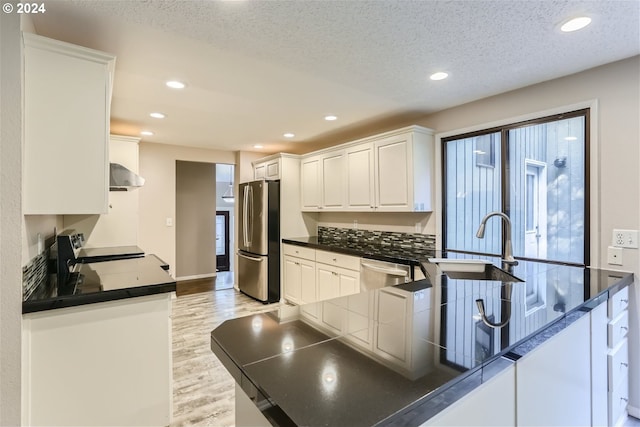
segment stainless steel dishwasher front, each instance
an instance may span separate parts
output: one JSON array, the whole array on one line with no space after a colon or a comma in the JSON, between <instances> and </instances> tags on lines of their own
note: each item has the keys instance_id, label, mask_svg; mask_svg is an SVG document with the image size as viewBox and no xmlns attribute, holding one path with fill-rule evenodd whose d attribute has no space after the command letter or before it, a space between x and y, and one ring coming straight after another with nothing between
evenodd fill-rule
<instances>
[{"instance_id":1,"label":"stainless steel dishwasher front","mask_svg":"<svg viewBox=\"0 0 640 427\"><path fill-rule=\"evenodd\" d=\"M364 258L361 260L360 277L360 291L365 291L405 283L411 281L411 268L409 265L399 264L369 259Z\"/></svg>"}]
</instances>

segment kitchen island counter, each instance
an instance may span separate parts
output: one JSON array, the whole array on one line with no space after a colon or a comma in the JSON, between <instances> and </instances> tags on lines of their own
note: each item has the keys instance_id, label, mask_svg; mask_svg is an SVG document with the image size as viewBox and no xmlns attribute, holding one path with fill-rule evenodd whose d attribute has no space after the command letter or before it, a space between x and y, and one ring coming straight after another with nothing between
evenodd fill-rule
<instances>
[{"instance_id":1,"label":"kitchen island counter","mask_svg":"<svg viewBox=\"0 0 640 427\"><path fill-rule=\"evenodd\" d=\"M509 367L522 357L577 321L616 292L633 283L633 274L543 263L521 262L513 272L525 282L512 284L509 298L505 294L505 283L490 281L453 280L444 275L430 274L431 279L301 306L283 306L276 311L227 321L211 332L211 348L238 382L237 393L246 393L267 420L274 425L420 425ZM498 323L509 313L509 322L501 328L489 328L478 318L476 299L483 299L489 320ZM427 271L434 272L432 264L424 266Z\"/></svg>"}]
</instances>

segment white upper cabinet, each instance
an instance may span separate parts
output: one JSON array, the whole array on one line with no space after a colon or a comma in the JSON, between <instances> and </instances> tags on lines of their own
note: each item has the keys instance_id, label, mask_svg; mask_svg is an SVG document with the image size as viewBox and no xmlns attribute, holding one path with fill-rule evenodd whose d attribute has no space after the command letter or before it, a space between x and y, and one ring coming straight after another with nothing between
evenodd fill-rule
<instances>
[{"instance_id":1,"label":"white upper cabinet","mask_svg":"<svg viewBox=\"0 0 640 427\"><path fill-rule=\"evenodd\" d=\"M302 159L301 164L301 206L302 210L317 210L322 208L322 160L321 156L316 156Z\"/></svg>"},{"instance_id":2,"label":"white upper cabinet","mask_svg":"<svg viewBox=\"0 0 640 427\"><path fill-rule=\"evenodd\" d=\"M374 210L375 204L374 150L372 142L354 146L346 149L347 175L346 183L347 199L347 210Z\"/></svg>"},{"instance_id":3,"label":"white upper cabinet","mask_svg":"<svg viewBox=\"0 0 640 427\"><path fill-rule=\"evenodd\" d=\"M345 160L344 151L339 150L328 153L322 157L322 168L320 181L322 186L322 205L325 210L343 210L345 205L344 177L345 173Z\"/></svg>"},{"instance_id":4,"label":"white upper cabinet","mask_svg":"<svg viewBox=\"0 0 640 427\"><path fill-rule=\"evenodd\" d=\"M391 211L427 212L432 210L434 171L434 142L432 130L416 126L411 126L317 152L308 157L303 157L302 180L302 200L314 202L301 205L303 211L333 210L342 211ZM307 171L304 166L306 162L322 165L318 171L310 165Z\"/></svg>"},{"instance_id":5,"label":"white upper cabinet","mask_svg":"<svg viewBox=\"0 0 640 427\"><path fill-rule=\"evenodd\" d=\"M259 179L274 180L281 179L281 159L279 158L262 161L254 164L254 179L259 180Z\"/></svg>"},{"instance_id":6,"label":"white upper cabinet","mask_svg":"<svg viewBox=\"0 0 640 427\"><path fill-rule=\"evenodd\" d=\"M23 209L25 214L96 214L107 213L109 177L108 152L111 86L115 57L105 53L23 32L24 53L24 128Z\"/></svg>"}]
</instances>

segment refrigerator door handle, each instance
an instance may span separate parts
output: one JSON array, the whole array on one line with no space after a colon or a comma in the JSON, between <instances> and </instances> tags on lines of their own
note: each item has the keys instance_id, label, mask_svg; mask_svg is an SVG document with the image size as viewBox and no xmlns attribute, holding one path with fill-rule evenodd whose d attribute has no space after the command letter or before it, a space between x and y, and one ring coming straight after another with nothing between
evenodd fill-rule
<instances>
[{"instance_id":1,"label":"refrigerator door handle","mask_svg":"<svg viewBox=\"0 0 640 427\"><path fill-rule=\"evenodd\" d=\"M248 220L247 216L248 208L247 203L248 205L248 186L243 187L243 207L242 218L243 244L245 248L248 247L248 240L247 236L248 232Z\"/></svg>"},{"instance_id":2,"label":"refrigerator door handle","mask_svg":"<svg viewBox=\"0 0 640 427\"><path fill-rule=\"evenodd\" d=\"M237 252L237 255L244 258L254 261L261 262L265 259L261 257L254 257L246 255L240 252Z\"/></svg>"},{"instance_id":3,"label":"refrigerator door handle","mask_svg":"<svg viewBox=\"0 0 640 427\"><path fill-rule=\"evenodd\" d=\"M247 187L248 191L248 205L247 203L248 209L248 216L247 214L248 222L248 227L247 225L248 233L246 234L247 238L247 247L250 247L252 244L253 229L254 213L254 203L253 205L254 199L253 190L252 186L248 185Z\"/></svg>"}]
</instances>

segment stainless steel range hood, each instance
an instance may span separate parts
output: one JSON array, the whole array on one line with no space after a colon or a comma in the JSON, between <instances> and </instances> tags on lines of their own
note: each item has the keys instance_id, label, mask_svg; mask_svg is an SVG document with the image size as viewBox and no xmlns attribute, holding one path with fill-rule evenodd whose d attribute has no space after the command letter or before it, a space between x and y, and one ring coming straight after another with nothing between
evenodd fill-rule
<instances>
[{"instance_id":1,"label":"stainless steel range hood","mask_svg":"<svg viewBox=\"0 0 640 427\"><path fill-rule=\"evenodd\" d=\"M118 163L110 163L110 182L109 191L126 191L140 187L144 185L145 180L135 173L122 165Z\"/></svg>"}]
</instances>

